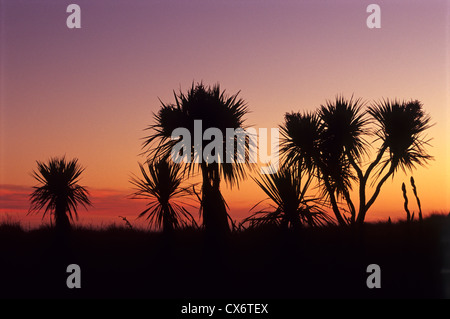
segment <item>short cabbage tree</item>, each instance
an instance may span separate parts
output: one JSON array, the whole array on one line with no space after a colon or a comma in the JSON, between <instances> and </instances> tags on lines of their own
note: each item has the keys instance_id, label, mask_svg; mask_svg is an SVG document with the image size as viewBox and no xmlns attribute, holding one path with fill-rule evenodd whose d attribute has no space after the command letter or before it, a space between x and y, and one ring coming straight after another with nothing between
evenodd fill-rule
<instances>
[{"instance_id":1,"label":"short cabbage tree","mask_svg":"<svg viewBox=\"0 0 450 319\"><path fill-rule=\"evenodd\" d=\"M43 219L47 214L51 214L51 221L54 222L55 228L61 230L69 230L71 227L71 221L78 218L77 208L80 203L85 208L91 204L88 191L85 187L78 184L79 178L85 169L78 163L78 159L67 161L64 156L59 158L55 157L50 159L47 163L37 161L38 169L31 174L40 184L39 186L33 186L34 190L30 196L31 202L29 213L37 213L44 208Z\"/></svg>"}]
</instances>

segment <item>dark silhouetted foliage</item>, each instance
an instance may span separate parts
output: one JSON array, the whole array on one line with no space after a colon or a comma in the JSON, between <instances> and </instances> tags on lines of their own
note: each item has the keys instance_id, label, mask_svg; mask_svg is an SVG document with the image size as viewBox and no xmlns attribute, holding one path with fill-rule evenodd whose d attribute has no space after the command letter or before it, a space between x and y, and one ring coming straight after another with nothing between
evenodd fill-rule
<instances>
[{"instance_id":1,"label":"dark silhouetted foliage","mask_svg":"<svg viewBox=\"0 0 450 319\"><path fill-rule=\"evenodd\" d=\"M45 207L43 217L48 213L50 213L57 229L65 230L70 228L70 221L73 221L73 217L78 218L77 209L79 204L86 208L86 205L92 205L89 197L89 193L85 187L78 185L79 178L84 170L78 163L78 159L74 159L70 161L66 161L65 157L59 158L52 158L46 163L37 161L38 168L37 171L33 171L33 177L42 185L33 187L35 189L30 196L31 202L29 213L36 213Z\"/></svg>"}]
</instances>

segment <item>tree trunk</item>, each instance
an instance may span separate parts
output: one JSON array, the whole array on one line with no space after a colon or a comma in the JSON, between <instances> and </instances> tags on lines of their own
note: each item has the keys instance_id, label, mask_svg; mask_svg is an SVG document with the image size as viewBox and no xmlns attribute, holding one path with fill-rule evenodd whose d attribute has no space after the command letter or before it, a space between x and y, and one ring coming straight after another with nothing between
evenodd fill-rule
<instances>
[{"instance_id":1,"label":"tree trunk","mask_svg":"<svg viewBox=\"0 0 450 319\"><path fill-rule=\"evenodd\" d=\"M219 173L217 165L211 166L207 166L206 164L202 164L202 173L203 177L202 196L203 224L206 231L211 234L222 235L230 232L230 228L228 222L228 216L226 206L219 187L220 183Z\"/></svg>"},{"instance_id":2,"label":"tree trunk","mask_svg":"<svg viewBox=\"0 0 450 319\"><path fill-rule=\"evenodd\" d=\"M162 208L163 212L163 233L166 234L171 233L174 227L172 218L170 210L168 204L164 204Z\"/></svg>"},{"instance_id":3,"label":"tree trunk","mask_svg":"<svg viewBox=\"0 0 450 319\"><path fill-rule=\"evenodd\" d=\"M325 185L325 186L330 197L330 202L332 206L333 211L337 220L339 224L339 225L344 226L346 225L346 223L341 214L333 191L330 184L326 178L324 179Z\"/></svg>"},{"instance_id":4,"label":"tree trunk","mask_svg":"<svg viewBox=\"0 0 450 319\"><path fill-rule=\"evenodd\" d=\"M70 222L68 217L66 213L66 206L64 202L65 201L57 200L54 215L55 229L60 232L66 232L70 230L71 228Z\"/></svg>"},{"instance_id":5,"label":"tree trunk","mask_svg":"<svg viewBox=\"0 0 450 319\"><path fill-rule=\"evenodd\" d=\"M285 218L287 221L287 225L290 225L294 229L299 229L301 225L298 213L296 210L285 211Z\"/></svg>"}]
</instances>

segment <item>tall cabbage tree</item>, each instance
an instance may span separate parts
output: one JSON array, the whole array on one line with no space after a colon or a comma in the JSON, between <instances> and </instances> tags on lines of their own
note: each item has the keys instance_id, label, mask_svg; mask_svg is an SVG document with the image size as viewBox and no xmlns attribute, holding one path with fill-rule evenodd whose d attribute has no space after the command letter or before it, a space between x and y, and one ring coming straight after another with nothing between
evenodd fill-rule
<instances>
[{"instance_id":1,"label":"tall cabbage tree","mask_svg":"<svg viewBox=\"0 0 450 319\"><path fill-rule=\"evenodd\" d=\"M183 164L186 175L191 176L201 171L202 183L201 209L203 217L203 225L205 229L214 233L227 233L230 229L226 204L220 189L221 179L231 186L237 185L241 179L246 178L246 167L249 163L237 157L246 155L236 153L236 148L230 150L227 146L227 129L234 129L245 128L244 123L248 109L244 100L238 97L239 92L233 95L229 96L217 85L209 87L200 83L191 87L187 93L174 93L175 103L161 103L161 107L154 117L154 123L147 128L151 134L145 138L144 148L149 159L158 158L168 158L173 148L182 138L171 139L174 129L183 128L187 129L191 137L191 148L187 149L186 160ZM219 144L223 156L216 161L207 162L197 150L204 150L211 140L203 140L204 132L211 128L217 128L222 133L222 137L214 136L214 142ZM201 129L196 129L195 122L201 120ZM232 157L232 162L224 160ZM245 142L245 149L248 150L248 144ZM200 140L194 137L200 134ZM236 138L231 143L236 144Z\"/></svg>"}]
</instances>

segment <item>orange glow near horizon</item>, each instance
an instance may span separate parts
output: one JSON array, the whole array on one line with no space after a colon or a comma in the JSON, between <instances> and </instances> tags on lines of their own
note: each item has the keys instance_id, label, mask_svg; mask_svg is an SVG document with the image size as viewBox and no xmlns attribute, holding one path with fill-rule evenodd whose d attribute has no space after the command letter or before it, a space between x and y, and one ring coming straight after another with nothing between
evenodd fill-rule
<instances>
[{"instance_id":1,"label":"orange glow near horizon","mask_svg":"<svg viewBox=\"0 0 450 319\"><path fill-rule=\"evenodd\" d=\"M186 91L193 82L218 83L231 95L239 91L250 110L245 123L254 127L276 127L282 123L284 114L291 111L314 110L336 95L361 97L369 103L385 98L416 99L421 101L435 124L427 133L432 140L428 152L436 158L427 165L407 174L400 171L386 182L378 199L367 216L367 220L405 219L401 183L407 184L411 211L418 211L408 182L411 175L415 178L424 214L450 211L450 150L448 140L450 135L449 90L450 5L448 1L438 0L409 3L394 1L378 1L382 11L382 28L375 30L366 28L366 2L348 1L333 3L322 1L268 1L261 3L250 1L178 1L168 2L77 1L82 11L82 29L70 30L65 25L67 4L56 1L27 2L2 1L2 21L0 89L0 216L10 215L24 222L40 222L40 216L26 216L29 195L35 182L30 174L36 167L36 160L44 161L53 156L76 157L86 169L80 181L90 189L96 205L87 212L80 208L79 215L86 223L121 223L117 215L137 216L146 203L125 198L131 193L130 175L138 173L138 163L146 160L140 153L146 127L153 123L152 114L160 108L159 100L173 103L173 90ZM250 208L266 197L250 177L231 190L223 183L221 187L232 217L238 219L248 216ZM358 207L358 198L354 196L353 200Z\"/></svg>"}]
</instances>

